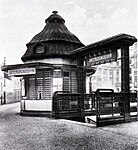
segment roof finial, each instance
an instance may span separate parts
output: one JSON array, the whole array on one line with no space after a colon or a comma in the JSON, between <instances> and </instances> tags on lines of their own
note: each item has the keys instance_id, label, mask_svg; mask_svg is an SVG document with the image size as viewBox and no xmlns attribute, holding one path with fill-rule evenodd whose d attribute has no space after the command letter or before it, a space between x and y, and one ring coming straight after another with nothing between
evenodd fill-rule
<instances>
[{"instance_id":1,"label":"roof finial","mask_svg":"<svg viewBox=\"0 0 138 150\"><path fill-rule=\"evenodd\" d=\"M58 13L58 11L54 11L51 13L56 14Z\"/></svg>"}]
</instances>

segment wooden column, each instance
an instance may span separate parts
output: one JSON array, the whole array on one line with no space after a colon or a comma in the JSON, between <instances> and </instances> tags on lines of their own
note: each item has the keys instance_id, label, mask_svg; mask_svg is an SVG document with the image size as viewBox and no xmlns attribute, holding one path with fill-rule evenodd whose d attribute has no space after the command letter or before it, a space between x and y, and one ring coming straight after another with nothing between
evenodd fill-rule
<instances>
[{"instance_id":1,"label":"wooden column","mask_svg":"<svg viewBox=\"0 0 138 150\"><path fill-rule=\"evenodd\" d=\"M78 67L77 78L78 92L79 93L86 93L86 84L85 86L86 82L85 84L86 80L86 74L83 67Z\"/></svg>"},{"instance_id":2,"label":"wooden column","mask_svg":"<svg viewBox=\"0 0 138 150\"><path fill-rule=\"evenodd\" d=\"M77 83L78 93L81 93L81 96L79 102L79 111L80 115L79 113L80 118L79 116L79 121L84 121L85 120L84 111L84 93L86 93L86 74L83 67L83 59L80 58L82 57L79 57L77 65L78 65L77 74Z\"/></svg>"},{"instance_id":3,"label":"wooden column","mask_svg":"<svg viewBox=\"0 0 138 150\"><path fill-rule=\"evenodd\" d=\"M125 107L124 110L125 115L125 119L129 118L130 116L130 101L129 97L130 89L130 85L129 81L130 83L129 79L130 81L129 72L129 46L125 46L127 45L123 46L122 45L121 52L121 92L124 93L124 98L123 98Z\"/></svg>"}]
</instances>

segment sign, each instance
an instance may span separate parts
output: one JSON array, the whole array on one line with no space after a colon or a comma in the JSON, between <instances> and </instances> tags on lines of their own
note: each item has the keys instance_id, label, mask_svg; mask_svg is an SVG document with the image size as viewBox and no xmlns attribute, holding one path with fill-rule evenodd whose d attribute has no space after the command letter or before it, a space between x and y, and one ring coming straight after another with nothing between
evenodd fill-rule
<instances>
[{"instance_id":1,"label":"sign","mask_svg":"<svg viewBox=\"0 0 138 150\"><path fill-rule=\"evenodd\" d=\"M9 79L7 80L12 80L11 76L9 76L8 72L4 72L4 78Z\"/></svg>"},{"instance_id":2,"label":"sign","mask_svg":"<svg viewBox=\"0 0 138 150\"><path fill-rule=\"evenodd\" d=\"M18 69L8 70L8 72L9 76L20 75L25 75L32 74L36 74L36 69L34 68L24 68L22 69Z\"/></svg>"},{"instance_id":3,"label":"sign","mask_svg":"<svg viewBox=\"0 0 138 150\"><path fill-rule=\"evenodd\" d=\"M86 60L86 66L92 66L106 63L116 61L117 59L117 51L115 51L105 54L103 54L99 56L97 53L96 56L93 57Z\"/></svg>"}]
</instances>

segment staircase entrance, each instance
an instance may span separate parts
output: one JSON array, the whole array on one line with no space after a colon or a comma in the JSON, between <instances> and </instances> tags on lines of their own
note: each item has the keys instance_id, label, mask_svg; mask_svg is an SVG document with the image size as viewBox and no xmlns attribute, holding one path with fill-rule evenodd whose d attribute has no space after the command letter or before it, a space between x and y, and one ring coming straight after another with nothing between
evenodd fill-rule
<instances>
[{"instance_id":1,"label":"staircase entrance","mask_svg":"<svg viewBox=\"0 0 138 150\"><path fill-rule=\"evenodd\" d=\"M61 118L68 119L75 119L75 120L84 122L85 121L88 123L94 123L98 128L98 126L102 126L120 123L128 122L128 116L127 119L125 114L126 104L124 99L127 98L125 97L129 98L131 104L130 105L130 112L129 121L133 121L137 119L137 97L136 93L117 93L115 92L111 89L98 89L97 91L91 94L83 94L79 93L73 94L70 93L56 92L53 97L53 117L61 119Z\"/></svg>"}]
</instances>

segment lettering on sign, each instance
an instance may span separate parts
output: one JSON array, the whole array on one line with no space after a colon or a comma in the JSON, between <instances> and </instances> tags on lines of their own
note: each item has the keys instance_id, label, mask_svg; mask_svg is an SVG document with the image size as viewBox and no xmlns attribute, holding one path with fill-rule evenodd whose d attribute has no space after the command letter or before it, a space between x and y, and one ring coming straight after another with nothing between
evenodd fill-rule
<instances>
[{"instance_id":1,"label":"lettering on sign","mask_svg":"<svg viewBox=\"0 0 138 150\"><path fill-rule=\"evenodd\" d=\"M20 69L8 70L8 72L9 76L20 75L25 75L32 74L36 74L36 69L34 68L23 68L25 69Z\"/></svg>"},{"instance_id":2,"label":"lettering on sign","mask_svg":"<svg viewBox=\"0 0 138 150\"><path fill-rule=\"evenodd\" d=\"M94 57L87 59L86 60L86 66L92 66L106 63L116 61L117 59L117 51L112 51L114 52L111 52L107 54L105 54L98 56L98 52L97 55L94 56Z\"/></svg>"},{"instance_id":3,"label":"lettering on sign","mask_svg":"<svg viewBox=\"0 0 138 150\"><path fill-rule=\"evenodd\" d=\"M103 59L103 61L107 59L112 58L112 54L108 54L100 56L93 58L89 59L90 64L91 63L94 63L98 61L102 61Z\"/></svg>"}]
</instances>

